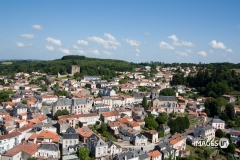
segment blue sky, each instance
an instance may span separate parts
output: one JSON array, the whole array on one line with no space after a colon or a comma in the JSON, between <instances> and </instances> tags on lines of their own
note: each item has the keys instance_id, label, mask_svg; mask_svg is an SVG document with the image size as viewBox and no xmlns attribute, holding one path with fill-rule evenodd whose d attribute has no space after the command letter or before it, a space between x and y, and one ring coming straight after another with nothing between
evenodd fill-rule
<instances>
[{"instance_id":1,"label":"blue sky","mask_svg":"<svg viewBox=\"0 0 240 160\"><path fill-rule=\"evenodd\" d=\"M159 0L115 0L117 1L97 0L88 1L72 0L67 1L59 0L46 0L26 1L0 0L0 59L38 59L45 60L58 59L65 55L84 55L88 57L115 59L119 59L134 62L159 61L167 63L178 62L196 63L225 62L239 63L240 57L240 0L235 0L228 1L224 0L213 1L205 0L198 1L184 0L171 0L167 1Z\"/></svg>"}]
</instances>

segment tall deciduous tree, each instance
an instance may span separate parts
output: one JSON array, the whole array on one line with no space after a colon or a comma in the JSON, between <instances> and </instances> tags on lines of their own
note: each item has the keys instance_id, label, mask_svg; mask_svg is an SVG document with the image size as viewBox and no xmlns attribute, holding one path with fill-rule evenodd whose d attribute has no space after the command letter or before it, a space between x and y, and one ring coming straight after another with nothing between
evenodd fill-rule
<instances>
[{"instance_id":1,"label":"tall deciduous tree","mask_svg":"<svg viewBox=\"0 0 240 160\"><path fill-rule=\"evenodd\" d=\"M145 110L147 110L148 109L148 105L146 97L144 96L142 101L142 105Z\"/></svg>"},{"instance_id":2,"label":"tall deciduous tree","mask_svg":"<svg viewBox=\"0 0 240 160\"><path fill-rule=\"evenodd\" d=\"M104 123L102 122L100 126L100 128L102 135L106 130L107 132L107 127L106 123Z\"/></svg>"},{"instance_id":3,"label":"tall deciduous tree","mask_svg":"<svg viewBox=\"0 0 240 160\"><path fill-rule=\"evenodd\" d=\"M173 89L169 88L164 88L166 89L161 90L159 94L159 95L166 96L176 96L176 93Z\"/></svg>"},{"instance_id":4,"label":"tall deciduous tree","mask_svg":"<svg viewBox=\"0 0 240 160\"><path fill-rule=\"evenodd\" d=\"M90 152L88 148L82 147L84 148L79 148L78 151L78 155L80 159L80 160L84 160L89 157Z\"/></svg>"},{"instance_id":5,"label":"tall deciduous tree","mask_svg":"<svg viewBox=\"0 0 240 160\"><path fill-rule=\"evenodd\" d=\"M233 119L233 118L235 114L234 106L231 104L227 104L225 108L225 112L227 116L231 119Z\"/></svg>"}]
</instances>

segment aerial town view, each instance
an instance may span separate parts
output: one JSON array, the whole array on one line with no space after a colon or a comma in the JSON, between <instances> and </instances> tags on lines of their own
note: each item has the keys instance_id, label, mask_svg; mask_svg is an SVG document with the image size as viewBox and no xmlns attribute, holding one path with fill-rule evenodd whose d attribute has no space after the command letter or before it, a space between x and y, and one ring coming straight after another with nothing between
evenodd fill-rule
<instances>
[{"instance_id":1,"label":"aerial town view","mask_svg":"<svg viewBox=\"0 0 240 160\"><path fill-rule=\"evenodd\" d=\"M24 1L0 0L0 160L206 160L240 160L240 4L239 0L224 1L158 0L120 0L116 1L104 0L94 0L90 1L78 0Z\"/></svg>"}]
</instances>

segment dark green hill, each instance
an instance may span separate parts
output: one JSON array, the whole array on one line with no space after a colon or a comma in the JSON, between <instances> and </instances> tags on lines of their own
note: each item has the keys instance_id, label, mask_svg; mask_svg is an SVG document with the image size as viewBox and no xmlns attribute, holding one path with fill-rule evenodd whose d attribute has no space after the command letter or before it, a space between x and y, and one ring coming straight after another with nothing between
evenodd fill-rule
<instances>
[{"instance_id":1,"label":"dark green hill","mask_svg":"<svg viewBox=\"0 0 240 160\"><path fill-rule=\"evenodd\" d=\"M57 75L57 73L64 74L70 73L70 69L71 65L79 65L81 70L81 74L84 75L97 75L106 76L110 78L116 75L115 71L133 71L135 67L139 66L140 65L120 60L106 59L90 58L83 56L72 55L68 56L65 56L60 59L51 60L47 61L32 61L24 60L12 61L12 64L7 65L5 64L1 64L0 67L0 74L3 75L9 75L18 72L25 72L30 73L36 71L42 72L51 75Z\"/></svg>"}]
</instances>

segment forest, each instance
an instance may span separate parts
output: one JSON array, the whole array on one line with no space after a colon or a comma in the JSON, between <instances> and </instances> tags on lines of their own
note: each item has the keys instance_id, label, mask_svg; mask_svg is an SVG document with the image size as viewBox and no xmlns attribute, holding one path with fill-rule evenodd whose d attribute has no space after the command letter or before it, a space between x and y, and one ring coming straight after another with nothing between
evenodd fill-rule
<instances>
[{"instance_id":1,"label":"forest","mask_svg":"<svg viewBox=\"0 0 240 160\"><path fill-rule=\"evenodd\" d=\"M135 71L135 68L142 68L145 66L150 66L151 70L150 74L144 72L145 77L149 78L153 76L153 74L157 73L156 66L165 67L180 67L182 68L195 66L201 69L196 73L192 72L185 78L178 68L177 71L178 73L174 75L172 80L171 85L177 85L182 84L187 86L196 88L200 93L200 94L216 98L223 94L227 94L234 91L240 91L240 78L236 71L232 69L240 70L240 63L236 64L226 62L222 63L213 63L205 64L201 62L197 64L191 63L173 63L169 64L162 62L150 62L134 63L121 60L107 59L91 58L83 56L73 55L67 55L69 56L64 56L60 59L51 60L45 61L37 61L25 60L11 61L12 63L7 65L3 63L0 63L0 75L11 75L17 72L25 72L30 73L36 71L50 75L57 75L58 72L63 75L70 73L71 65L80 65L80 73L76 74L74 78L81 77L84 75L100 75L102 79L109 79L109 81L113 77L117 76L118 72Z\"/></svg>"}]
</instances>

